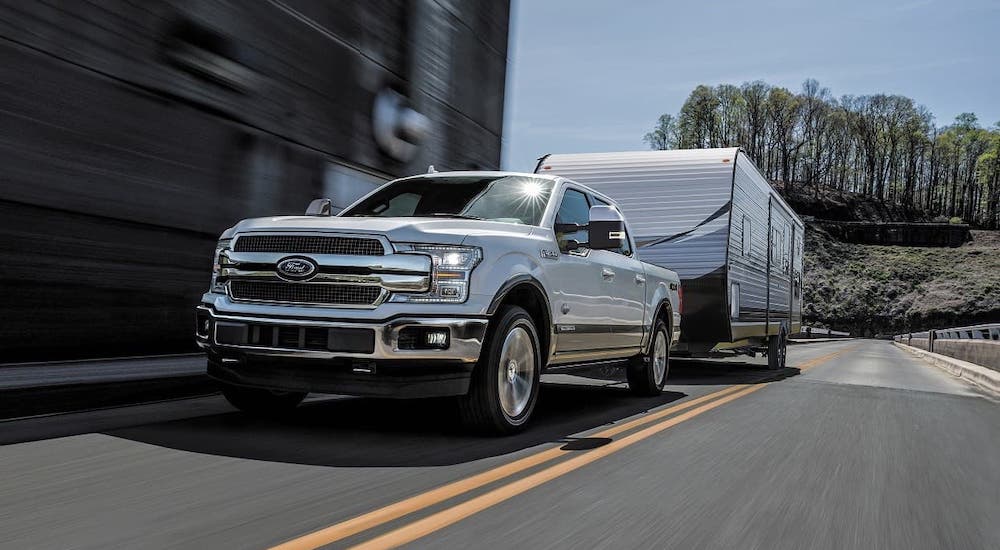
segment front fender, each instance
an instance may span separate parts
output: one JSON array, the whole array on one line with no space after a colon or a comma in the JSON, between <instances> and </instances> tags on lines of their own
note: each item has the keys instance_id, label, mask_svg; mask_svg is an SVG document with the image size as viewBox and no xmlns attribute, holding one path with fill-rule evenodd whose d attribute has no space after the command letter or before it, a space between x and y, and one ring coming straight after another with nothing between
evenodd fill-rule
<instances>
[{"instance_id":1,"label":"front fender","mask_svg":"<svg viewBox=\"0 0 1000 550\"><path fill-rule=\"evenodd\" d=\"M512 290L523 285L530 285L541 298L543 310L541 325L536 327L542 338L547 358L551 357L554 352L555 339L553 331L552 314L552 297L546 285L546 274L541 261L530 255L517 251L512 251L495 258L484 259L485 269L478 280L474 278L473 283L480 283L479 288L492 290L484 313L488 315L494 314ZM483 296L481 301L486 302L487 298Z\"/></svg>"},{"instance_id":2,"label":"front fender","mask_svg":"<svg viewBox=\"0 0 1000 550\"><path fill-rule=\"evenodd\" d=\"M494 256L488 247L484 246L484 257L482 263L473 271L470 283L472 293L487 295L491 297L496 296L508 281L517 276L526 275L530 276L543 285L545 277L539 260L523 252L517 251L510 251Z\"/></svg>"}]
</instances>

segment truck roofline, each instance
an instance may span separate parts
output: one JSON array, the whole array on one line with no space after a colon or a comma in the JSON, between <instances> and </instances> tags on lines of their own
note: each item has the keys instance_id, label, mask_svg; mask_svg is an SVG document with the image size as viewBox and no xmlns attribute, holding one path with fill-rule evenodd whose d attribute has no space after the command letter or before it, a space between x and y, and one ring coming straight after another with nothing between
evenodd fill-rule
<instances>
[{"instance_id":1,"label":"truck roofline","mask_svg":"<svg viewBox=\"0 0 1000 550\"><path fill-rule=\"evenodd\" d=\"M433 177L437 178L442 177L460 177L479 176L502 177L516 176L525 177L538 178L553 181L558 181L566 178L555 175L539 174L526 172L506 171L489 171L472 170L468 171L447 171L419 174L397 178L389 181L398 181L423 178Z\"/></svg>"}]
</instances>

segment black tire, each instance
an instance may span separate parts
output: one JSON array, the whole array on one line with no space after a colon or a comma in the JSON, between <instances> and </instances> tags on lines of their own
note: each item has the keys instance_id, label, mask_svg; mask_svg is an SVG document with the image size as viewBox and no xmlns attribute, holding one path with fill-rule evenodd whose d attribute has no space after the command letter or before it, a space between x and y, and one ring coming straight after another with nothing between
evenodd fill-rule
<instances>
[{"instance_id":1,"label":"black tire","mask_svg":"<svg viewBox=\"0 0 1000 550\"><path fill-rule=\"evenodd\" d=\"M660 394L667 378L669 373L669 366L670 334L669 327L661 320L657 320L651 336L647 352L636 358L630 363L626 371L629 388L633 394L641 396L655 396ZM662 373L657 367L657 357L662 353ZM658 351L658 340L661 346Z\"/></svg>"},{"instance_id":2,"label":"black tire","mask_svg":"<svg viewBox=\"0 0 1000 550\"><path fill-rule=\"evenodd\" d=\"M787 335L784 326L782 326L778 335L772 336L768 338L768 350L767 354L768 360L768 370L779 370L785 368L786 363L787 345Z\"/></svg>"},{"instance_id":3,"label":"black tire","mask_svg":"<svg viewBox=\"0 0 1000 550\"><path fill-rule=\"evenodd\" d=\"M532 414L538 397L542 364L540 342L534 322L525 310L516 306L506 306L496 314L485 342L478 362L473 372L469 393L458 398L459 415L464 425L474 431L495 435L511 434L523 430Z\"/></svg>"},{"instance_id":4,"label":"black tire","mask_svg":"<svg viewBox=\"0 0 1000 550\"><path fill-rule=\"evenodd\" d=\"M287 392L245 387L226 384L222 384L222 393L229 403L243 412L257 416L275 416L290 412L296 408L307 395L303 392Z\"/></svg>"}]
</instances>

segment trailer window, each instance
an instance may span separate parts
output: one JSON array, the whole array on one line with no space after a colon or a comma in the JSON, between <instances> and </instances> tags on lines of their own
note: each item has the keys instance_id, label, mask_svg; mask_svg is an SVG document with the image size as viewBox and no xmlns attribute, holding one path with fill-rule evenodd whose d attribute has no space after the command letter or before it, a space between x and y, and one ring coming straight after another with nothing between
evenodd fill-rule
<instances>
[{"instance_id":1,"label":"trailer window","mask_svg":"<svg viewBox=\"0 0 1000 550\"><path fill-rule=\"evenodd\" d=\"M742 228L741 251L742 255L746 257L751 257L752 238L752 232L751 219L745 214L742 215Z\"/></svg>"},{"instance_id":2,"label":"trailer window","mask_svg":"<svg viewBox=\"0 0 1000 550\"><path fill-rule=\"evenodd\" d=\"M733 319L738 319L739 317L741 307L740 302L741 295L739 282L732 282L730 290L730 317Z\"/></svg>"},{"instance_id":3,"label":"trailer window","mask_svg":"<svg viewBox=\"0 0 1000 550\"><path fill-rule=\"evenodd\" d=\"M779 238L777 228L772 227L770 232L769 247L769 258L772 269L776 269L779 256L778 257L777 250L779 243Z\"/></svg>"},{"instance_id":4,"label":"trailer window","mask_svg":"<svg viewBox=\"0 0 1000 550\"><path fill-rule=\"evenodd\" d=\"M788 241L788 235L785 227L778 228L776 227L771 230L770 256L772 269L784 273L790 273L791 262L790 261L790 244Z\"/></svg>"},{"instance_id":5,"label":"trailer window","mask_svg":"<svg viewBox=\"0 0 1000 550\"><path fill-rule=\"evenodd\" d=\"M787 274L790 273L790 249L788 235L786 226L782 226L780 230L780 244L779 248L780 258L780 267L782 272Z\"/></svg>"}]
</instances>

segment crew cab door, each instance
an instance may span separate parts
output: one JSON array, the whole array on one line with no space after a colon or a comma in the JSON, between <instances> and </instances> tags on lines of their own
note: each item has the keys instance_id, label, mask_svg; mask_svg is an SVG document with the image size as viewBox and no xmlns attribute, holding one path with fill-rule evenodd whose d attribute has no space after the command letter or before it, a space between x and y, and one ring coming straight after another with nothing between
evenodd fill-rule
<instances>
[{"instance_id":1,"label":"crew cab door","mask_svg":"<svg viewBox=\"0 0 1000 550\"><path fill-rule=\"evenodd\" d=\"M626 348L637 351L641 344L644 332L646 292L646 276L642 265L634 253L628 228L626 223L626 234L621 246L613 250L593 250L591 260L601 267L604 291L601 295L602 310L605 314L604 320L611 333L607 344L608 348ZM591 203L612 206L598 197L591 196Z\"/></svg>"},{"instance_id":2,"label":"crew cab door","mask_svg":"<svg viewBox=\"0 0 1000 550\"><path fill-rule=\"evenodd\" d=\"M557 355L569 356L573 360L585 360L605 349L610 331L605 323L606 319L601 296L607 289L600 265L593 261L594 251L585 246L572 251L567 248L567 242L574 241L585 245L589 240L587 228L574 231L556 231L555 236L560 253L557 261L548 265L547 270L553 296L552 305ZM580 190L572 187L565 187L555 219L555 224L577 224L584 227L588 222L590 202L586 194Z\"/></svg>"}]
</instances>

